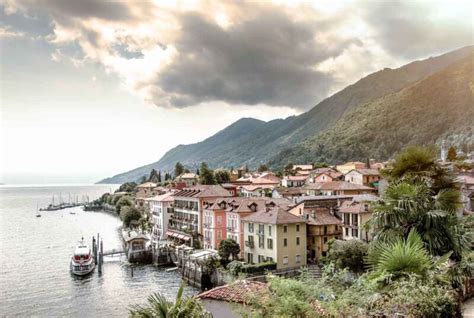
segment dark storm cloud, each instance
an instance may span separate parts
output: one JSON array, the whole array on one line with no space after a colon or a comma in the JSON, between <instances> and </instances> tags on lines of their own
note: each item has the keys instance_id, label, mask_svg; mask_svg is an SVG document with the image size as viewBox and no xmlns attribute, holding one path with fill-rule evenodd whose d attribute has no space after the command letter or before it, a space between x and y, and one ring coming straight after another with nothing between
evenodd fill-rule
<instances>
[{"instance_id":1,"label":"dark storm cloud","mask_svg":"<svg viewBox=\"0 0 474 318\"><path fill-rule=\"evenodd\" d=\"M460 16L457 21L445 21L433 18L443 13L443 7L436 2L395 1L373 1L369 3L365 2L363 8L365 19L372 26L376 33L376 40L383 47L393 56L407 58L409 59L423 57L430 54L436 54L441 53L473 43L474 35L472 27L468 27L472 24L472 15L464 22ZM456 6L456 2L454 0L451 5Z\"/></svg>"},{"instance_id":2,"label":"dark storm cloud","mask_svg":"<svg viewBox=\"0 0 474 318\"><path fill-rule=\"evenodd\" d=\"M333 77L313 69L318 63L328 58L340 54L352 41L341 41L330 46L319 43L316 34L320 25L313 23L296 22L283 13L275 10L269 10L252 19L242 22L225 29L201 16L194 14L183 15L180 19L182 33L175 45L179 53L179 57L158 75L154 84L161 92L171 96L170 101L172 107L185 107L208 101L223 101L234 104L244 104L251 105L260 103L275 106L288 106L302 109L310 107L327 95L328 90L333 83ZM158 98L162 97L160 92Z\"/></svg>"}]
</instances>

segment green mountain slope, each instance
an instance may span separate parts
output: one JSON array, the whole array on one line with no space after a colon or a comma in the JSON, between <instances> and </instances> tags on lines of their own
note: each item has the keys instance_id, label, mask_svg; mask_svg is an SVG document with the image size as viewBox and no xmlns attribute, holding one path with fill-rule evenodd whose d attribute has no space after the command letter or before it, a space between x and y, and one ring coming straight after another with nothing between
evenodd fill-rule
<instances>
[{"instance_id":1,"label":"green mountain slope","mask_svg":"<svg viewBox=\"0 0 474 318\"><path fill-rule=\"evenodd\" d=\"M291 162L308 162L316 161L339 162L356 159L363 160L368 157L383 159L389 158L407 144L429 144L438 143L443 139L452 139L456 143L474 144L474 53L469 56L414 84L395 93L389 94L369 103L360 106L348 112L331 128L272 158L271 165L279 166Z\"/></svg>"},{"instance_id":2,"label":"green mountain slope","mask_svg":"<svg viewBox=\"0 0 474 318\"><path fill-rule=\"evenodd\" d=\"M322 156L313 148L321 145L313 139L332 127L347 114L362 106L411 86L415 83L429 76L466 57L473 51L473 47L467 47L437 57L411 63L397 69L386 69L373 73L324 100L307 112L297 116L265 122L249 118L243 118L214 135L201 142L189 145L180 145L167 152L159 161L101 181L103 183L121 183L126 181L135 180L148 173L153 168L164 171L171 171L178 160L188 167L194 168L198 166L200 162L205 161L209 163L211 167L236 167L246 164L251 167L255 167L270 160L275 166L291 160L300 162L313 161ZM337 158L332 155L327 155L327 158Z\"/></svg>"}]
</instances>

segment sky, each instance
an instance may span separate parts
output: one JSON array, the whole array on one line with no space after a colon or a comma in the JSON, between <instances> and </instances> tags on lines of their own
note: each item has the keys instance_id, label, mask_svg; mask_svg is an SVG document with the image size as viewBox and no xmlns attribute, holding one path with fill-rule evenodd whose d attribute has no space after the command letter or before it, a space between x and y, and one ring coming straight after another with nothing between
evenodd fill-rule
<instances>
[{"instance_id":1,"label":"sky","mask_svg":"<svg viewBox=\"0 0 474 318\"><path fill-rule=\"evenodd\" d=\"M364 76L386 67L395 68L412 61L438 55L473 43L473 1L370 0L366 1L214 1L0 0L0 182L9 184L34 183L90 183L158 160L165 152L178 145L199 142L243 117L253 117L266 121L300 114L315 106L320 101Z\"/></svg>"}]
</instances>

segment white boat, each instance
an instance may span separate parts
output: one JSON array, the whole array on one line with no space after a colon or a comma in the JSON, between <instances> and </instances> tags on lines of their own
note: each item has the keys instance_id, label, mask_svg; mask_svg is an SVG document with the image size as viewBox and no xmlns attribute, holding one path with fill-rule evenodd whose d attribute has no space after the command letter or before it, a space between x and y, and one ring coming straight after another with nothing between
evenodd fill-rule
<instances>
[{"instance_id":1,"label":"white boat","mask_svg":"<svg viewBox=\"0 0 474 318\"><path fill-rule=\"evenodd\" d=\"M84 243L83 237L81 241L76 248L72 257L70 267L72 273L79 276L83 276L88 274L92 272L95 267L95 263L90 247Z\"/></svg>"}]
</instances>

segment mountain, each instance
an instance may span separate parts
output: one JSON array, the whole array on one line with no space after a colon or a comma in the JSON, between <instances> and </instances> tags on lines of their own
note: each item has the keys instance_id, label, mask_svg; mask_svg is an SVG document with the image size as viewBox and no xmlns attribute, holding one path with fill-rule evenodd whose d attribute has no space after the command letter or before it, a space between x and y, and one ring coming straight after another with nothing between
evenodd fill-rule
<instances>
[{"instance_id":1,"label":"mountain","mask_svg":"<svg viewBox=\"0 0 474 318\"><path fill-rule=\"evenodd\" d=\"M289 162L310 162L322 160L339 161L349 159L361 159L369 156L384 159L389 157L405 143L411 141L422 142L433 141L447 132L458 132L452 125L470 126L460 119L469 101L468 91L462 85L451 87L451 79L468 79L468 71L472 69L472 61L473 47L466 47L440 56L414 62L396 69L384 69L369 75L324 100L307 112L300 115L266 122L250 118L243 118L203 141L189 145L180 145L170 150L157 162L102 180L101 183L121 183L132 180L136 180L145 175L152 169L171 171L177 161L193 169L205 160L211 167L238 167L246 164L253 168L262 163L269 163L273 166L280 166ZM432 111L430 118L438 116L439 121L444 118L444 113L448 113L454 121L434 127L434 120L417 134L416 124L408 134L399 129L424 117L423 108ZM376 131L367 132L368 127L385 132L394 132L397 137L390 141L378 136ZM455 111L439 105L433 96L437 96ZM437 90L427 94L426 90L429 85L436 85ZM461 72L458 65L467 66L467 72ZM375 144L374 140L387 142L387 145ZM472 89L470 99L472 106Z\"/></svg>"}]
</instances>

